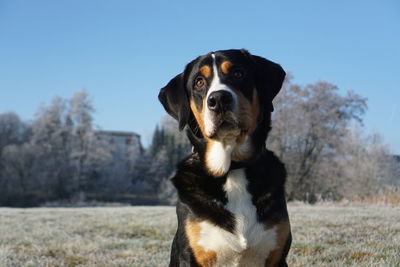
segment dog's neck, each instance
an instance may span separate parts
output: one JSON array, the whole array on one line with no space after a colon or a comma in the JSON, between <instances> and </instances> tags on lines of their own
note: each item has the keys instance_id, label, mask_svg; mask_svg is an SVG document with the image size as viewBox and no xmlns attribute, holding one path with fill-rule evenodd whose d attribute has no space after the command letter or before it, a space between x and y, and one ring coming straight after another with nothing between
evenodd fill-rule
<instances>
[{"instance_id":1,"label":"dog's neck","mask_svg":"<svg viewBox=\"0 0 400 267\"><path fill-rule=\"evenodd\" d=\"M266 139L269 129L263 121L251 136L247 135L243 136L240 141L234 140L227 140L219 141L207 139L203 137L196 136L188 126L187 132L189 139L193 145L192 150L193 152L197 152L203 162L207 172L214 177L220 177L226 175L230 170L235 169L243 168L253 163L259 158L262 153L266 149L265 144Z\"/></svg>"}]
</instances>

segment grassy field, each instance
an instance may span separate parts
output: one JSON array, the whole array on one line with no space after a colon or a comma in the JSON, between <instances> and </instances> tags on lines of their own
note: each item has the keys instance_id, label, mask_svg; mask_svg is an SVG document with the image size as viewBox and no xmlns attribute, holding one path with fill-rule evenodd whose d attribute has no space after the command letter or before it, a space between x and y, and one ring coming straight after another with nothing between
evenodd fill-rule
<instances>
[{"instance_id":1,"label":"grassy field","mask_svg":"<svg viewBox=\"0 0 400 267\"><path fill-rule=\"evenodd\" d=\"M106 208L48 208L16 209L0 208L0 266L150 266L167 266L170 246L176 223L174 207L108 207ZM293 244L288 258L289 266L400 266L400 208L377 206L345 206L323 205L312 206L291 204L289 208L293 235Z\"/></svg>"}]
</instances>

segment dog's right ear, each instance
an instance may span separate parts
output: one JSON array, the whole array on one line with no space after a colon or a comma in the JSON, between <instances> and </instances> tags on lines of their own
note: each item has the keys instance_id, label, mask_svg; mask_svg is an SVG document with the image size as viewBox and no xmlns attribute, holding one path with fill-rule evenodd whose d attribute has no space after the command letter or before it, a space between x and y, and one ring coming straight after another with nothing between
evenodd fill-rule
<instances>
[{"instance_id":1,"label":"dog's right ear","mask_svg":"<svg viewBox=\"0 0 400 267\"><path fill-rule=\"evenodd\" d=\"M169 114L178 121L179 126L179 130L181 130L185 127L188 122L190 114L189 102L184 83L184 75L185 74L181 73L171 80L165 87L161 89L158 96L159 100L162 104L167 112Z\"/></svg>"}]
</instances>

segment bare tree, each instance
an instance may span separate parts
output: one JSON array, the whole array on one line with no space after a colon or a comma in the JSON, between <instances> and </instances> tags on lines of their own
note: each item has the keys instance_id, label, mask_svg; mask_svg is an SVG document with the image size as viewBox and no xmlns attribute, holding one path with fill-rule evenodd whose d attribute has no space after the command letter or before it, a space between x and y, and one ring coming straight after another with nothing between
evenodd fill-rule
<instances>
[{"instance_id":1,"label":"bare tree","mask_svg":"<svg viewBox=\"0 0 400 267\"><path fill-rule=\"evenodd\" d=\"M43 106L38 113L32 125L32 137L30 141L33 146L37 147L36 162L34 171L37 178L37 183L41 185L48 198L60 198L67 199L80 192L90 189L102 173L101 169L106 163L110 156L110 150L109 146L97 137L92 126L92 115L93 109L86 93L82 92L77 92L70 101L59 97L55 97L49 106Z\"/></svg>"},{"instance_id":2,"label":"bare tree","mask_svg":"<svg viewBox=\"0 0 400 267\"><path fill-rule=\"evenodd\" d=\"M322 81L302 87L295 84L290 84L290 75L275 102L276 109L273 115L273 126L268 141L268 146L282 158L288 168L288 200L298 199L310 201L315 201L318 194L333 195L338 191L335 189L336 183L331 183L339 174L336 159L342 155L340 149L347 135L349 123L354 120L360 121L362 116L366 109L366 100L353 92L349 92L345 97L338 94L338 89L335 85Z\"/></svg>"},{"instance_id":3,"label":"bare tree","mask_svg":"<svg viewBox=\"0 0 400 267\"><path fill-rule=\"evenodd\" d=\"M108 147L100 143L105 141L96 137L92 124L93 121L92 114L94 110L88 95L86 92L76 92L69 102L69 109L68 116L71 120L72 128L72 137L71 158L74 169L74 183L77 187L76 191L86 191L98 181L100 177L99 173L102 166L110 158L110 152Z\"/></svg>"},{"instance_id":4,"label":"bare tree","mask_svg":"<svg viewBox=\"0 0 400 267\"><path fill-rule=\"evenodd\" d=\"M34 169L36 151L34 146L29 143L25 143L21 144L15 144L7 145L4 149L2 156L2 161L4 165L3 176L5 178L2 184L2 188L3 194L8 196L13 195L24 195L31 194L38 189L35 185L35 178L33 173Z\"/></svg>"},{"instance_id":5,"label":"bare tree","mask_svg":"<svg viewBox=\"0 0 400 267\"><path fill-rule=\"evenodd\" d=\"M5 160L5 149L7 146L14 145L21 143L27 137L25 133L27 128L21 121L17 114L11 112L7 112L0 115L0 195L5 195L7 186L11 177L6 173L7 164Z\"/></svg>"},{"instance_id":6,"label":"bare tree","mask_svg":"<svg viewBox=\"0 0 400 267\"><path fill-rule=\"evenodd\" d=\"M342 191L345 197L350 198L357 196L360 198L366 198L376 194L386 186L395 186L393 179L396 174L393 170L393 158L387 145L385 145L380 135L376 133L365 136L362 129L359 125L355 125L353 129L349 132L347 142L343 146L344 156L340 158L339 164L342 170L342 175L341 177L343 186Z\"/></svg>"},{"instance_id":7,"label":"bare tree","mask_svg":"<svg viewBox=\"0 0 400 267\"><path fill-rule=\"evenodd\" d=\"M47 196L47 198L57 198L55 197L68 198L72 190L70 152L70 134L65 127L66 123L65 118L67 111L66 101L59 97L55 97L49 106L42 105L32 125L32 133L31 144L38 147L36 158L36 164L35 175L37 177L37 183L40 184L43 191Z\"/></svg>"},{"instance_id":8,"label":"bare tree","mask_svg":"<svg viewBox=\"0 0 400 267\"><path fill-rule=\"evenodd\" d=\"M27 127L14 112L7 112L0 115L0 153L6 145L19 143L23 141L26 136L25 132Z\"/></svg>"}]
</instances>

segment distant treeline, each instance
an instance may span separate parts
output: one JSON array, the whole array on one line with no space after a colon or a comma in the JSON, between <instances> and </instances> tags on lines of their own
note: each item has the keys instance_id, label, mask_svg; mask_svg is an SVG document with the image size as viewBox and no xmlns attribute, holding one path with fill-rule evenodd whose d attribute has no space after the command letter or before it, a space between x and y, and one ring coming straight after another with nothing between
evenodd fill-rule
<instances>
[{"instance_id":1,"label":"distant treeline","mask_svg":"<svg viewBox=\"0 0 400 267\"><path fill-rule=\"evenodd\" d=\"M114 134L119 132L100 131L93 126L93 115L94 109L87 92L78 92L70 99L55 97L50 104L41 106L32 122L24 122L13 112L0 113L0 206L74 205L79 203L108 202L122 202L132 204L155 204L166 203L163 188L177 161L191 152L183 133L172 133L165 127L156 127L152 142L148 149L143 149L139 140L128 138L117 144Z\"/></svg>"},{"instance_id":2,"label":"distant treeline","mask_svg":"<svg viewBox=\"0 0 400 267\"><path fill-rule=\"evenodd\" d=\"M40 108L34 120L28 123L21 121L15 113L11 112L0 114L0 206L32 206L52 203L71 204L82 201L123 202L134 204L149 204L172 203L176 200L175 192L168 179L172 173L177 162L190 153L191 147L184 132L178 132L176 122L169 117L165 117L154 131L152 141L148 148L143 149L139 142L136 146L128 146L128 153L118 153L118 148L109 135L94 128L92 115L94 110L88 95L84 92L78 92L70 99L54 98L50 104ZM285 164L288 171L287 188L287 199L312 202L320 200L334 200L358 198L366 198L376 194L387 187L399 187L399 161L391 154L389 149L378 134L366 135L362 126L362 118L367 108L366 99L350 91L344 96L340 95L336 86L326 82L319 82L302 87L291 82L288 77L274 104L273 127L268 138L267 147L275 152Z\"/></svg>"}]
</instances>

